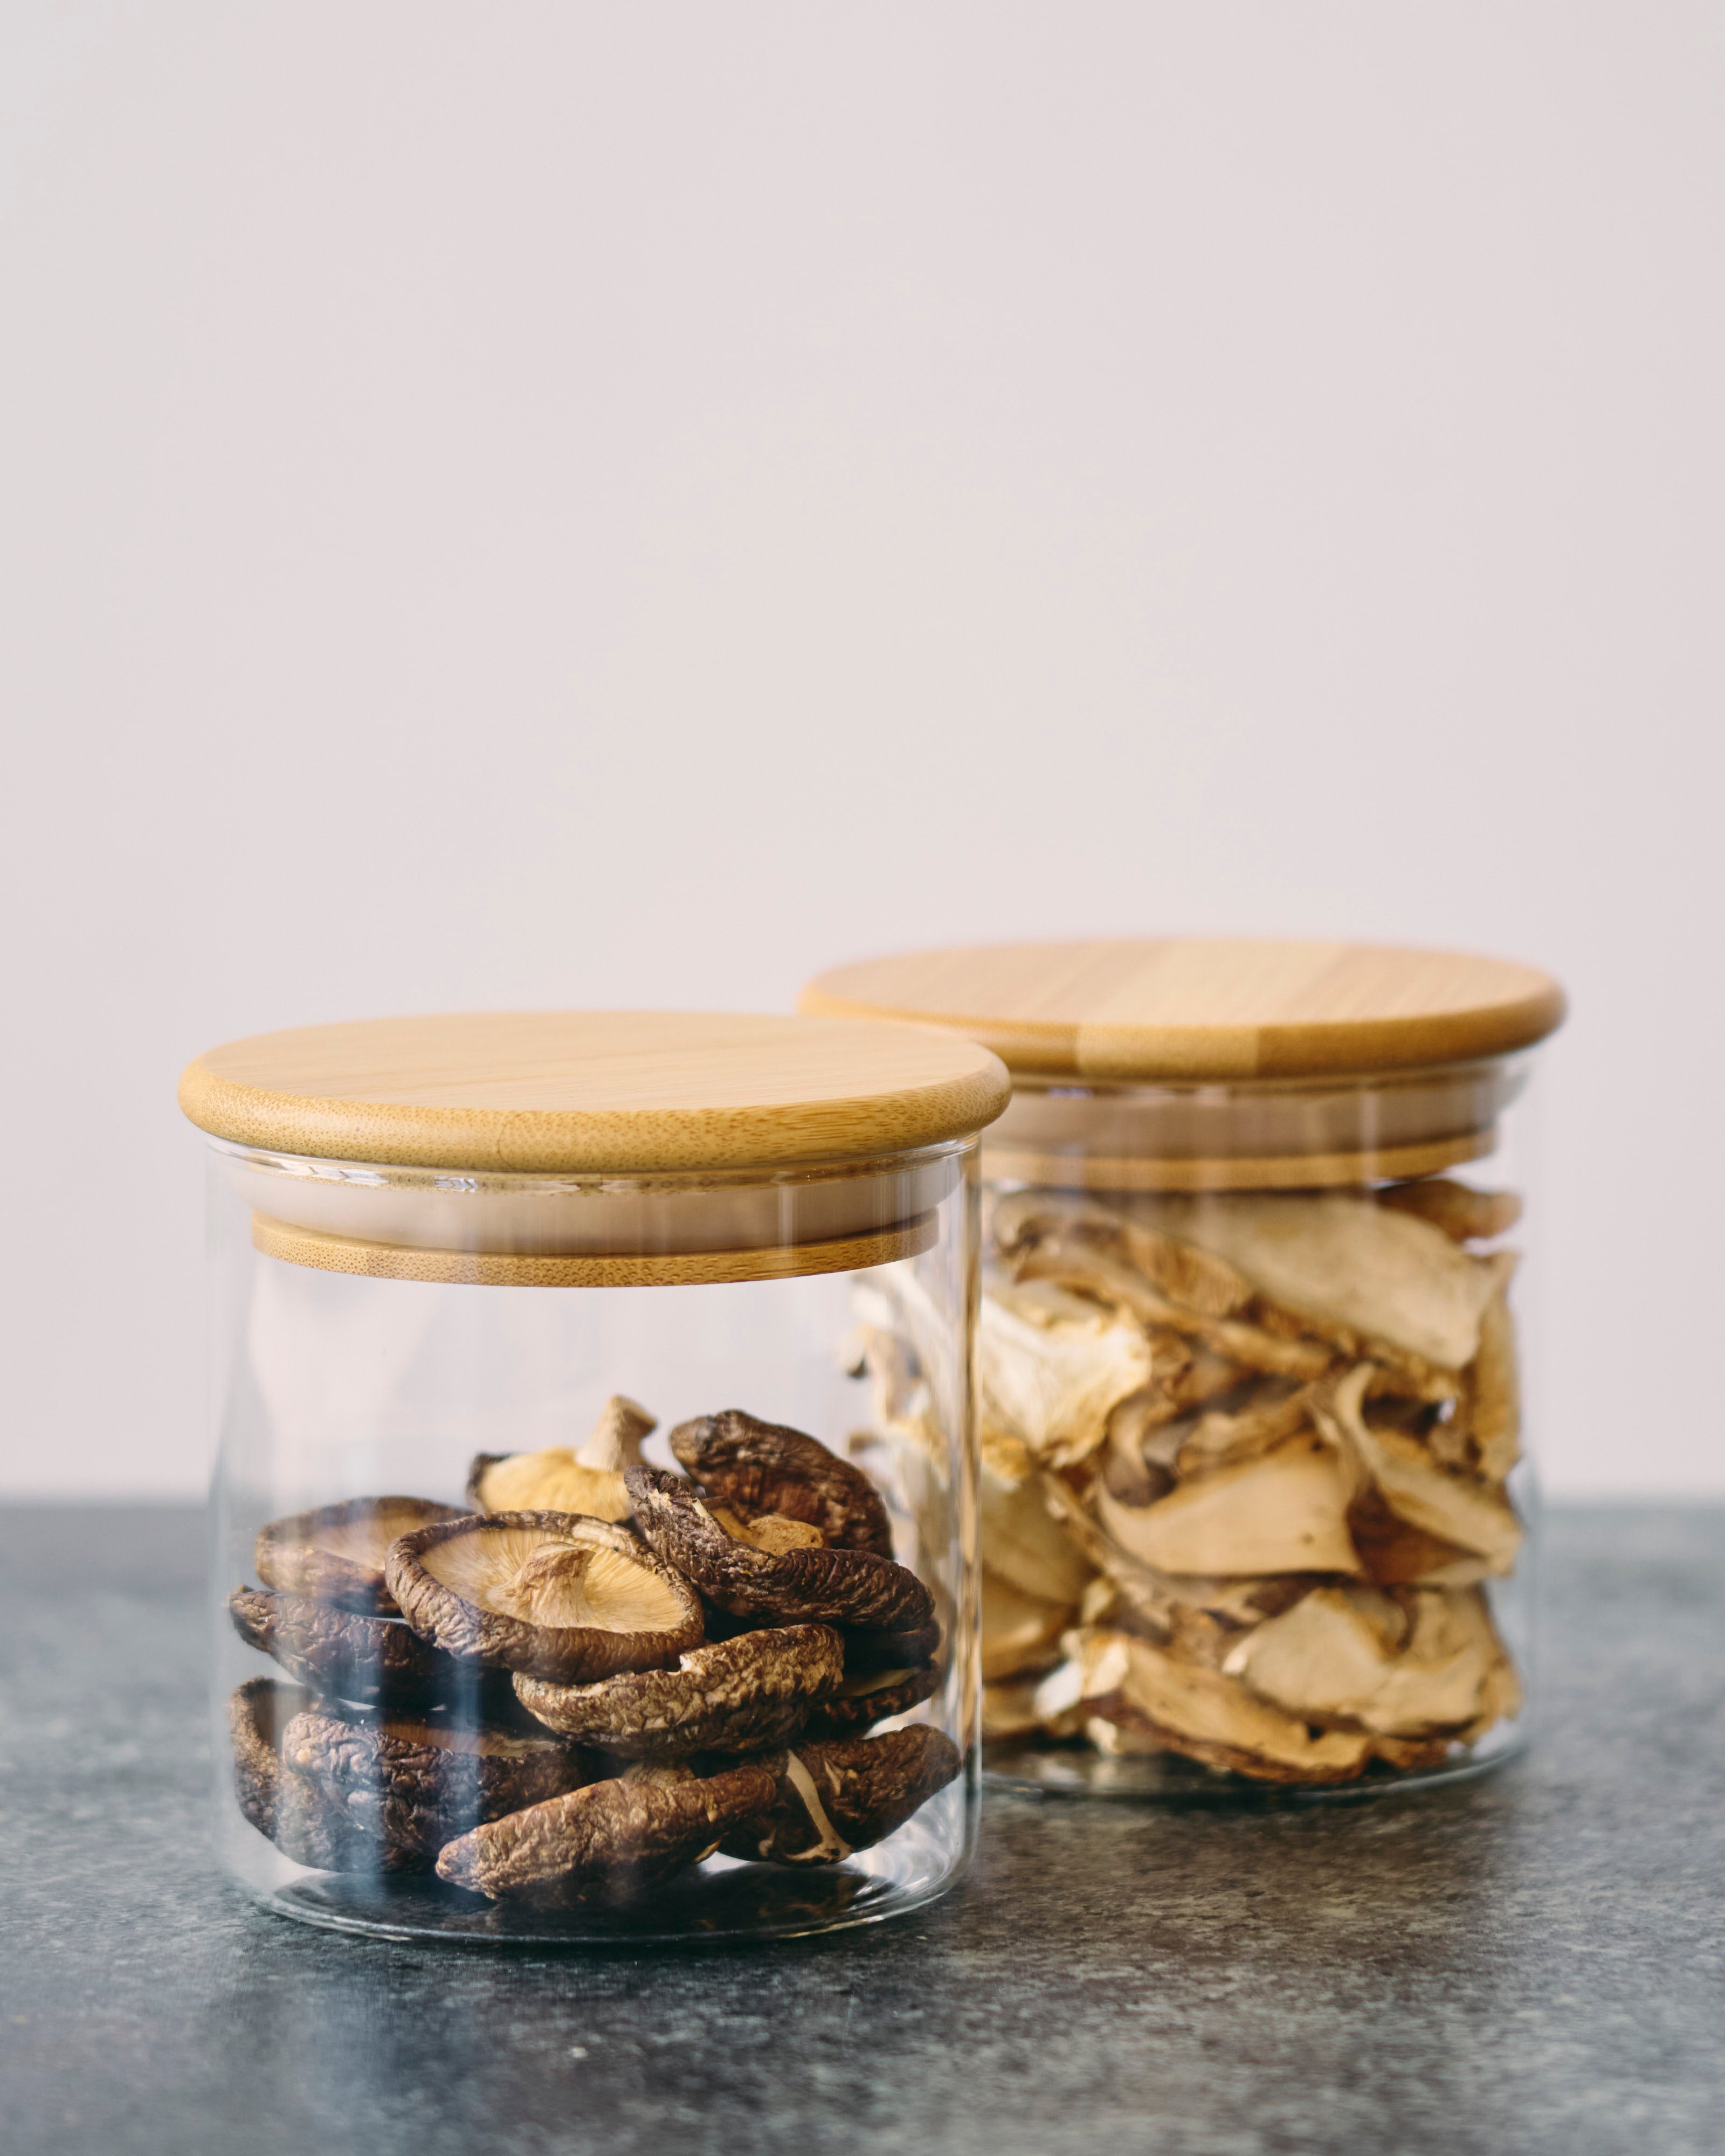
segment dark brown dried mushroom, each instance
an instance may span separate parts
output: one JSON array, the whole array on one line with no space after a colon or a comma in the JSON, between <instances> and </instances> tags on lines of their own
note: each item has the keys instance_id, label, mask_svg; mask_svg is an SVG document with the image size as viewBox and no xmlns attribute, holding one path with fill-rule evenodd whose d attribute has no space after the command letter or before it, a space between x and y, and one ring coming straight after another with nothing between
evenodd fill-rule
<instances>
[{"instance_id":1,"label":"dark brown dried mushroom","mask_svg":"<svg viewBox=\"0 0 1725 2156\"><path fill-rule=\"evenodd\" d=\"M408 1850L390 1850L366 1831L340 1803L331 1803L313 1783L283 1763L280 1742L291 1719L311 1707L311 1696L301 1688L260 1676L241 1685L230 1697L228 1713L238 1803L247 1821L295 1862L326 1871L398 1871L423 1868L424 1860Z\"/></svg>"},{"instance_id":2,"label":"dark brown dried mushroom","mask_svg":"<svg viewBox=\"0 0 1725 2156\"><path fill-rule=\"evenodd\" d=\"M812 1738L858 1735L882 1721L906 1712L932 1696L943 1680L945 1671L933 1666L866 1671L848 1676L833 1696L817 1705L804 1727L804 1734Z\"/></svg>"},{"instance_id":3,"label":"dark brown dried mushroom","mask_svg":"<svg viewBox=\"0 0 1725 2156\"><path fill-rule=\"evenodd\" d=\"M712 1851L733 1828L774 1804L778 1784L766 1767L747 1762L706 1778L675 1768L658 1768L596 1783L480 1826L444 1846L435 1868L444 1881L495 1899L522 1898L550 1907L628 1903Z\"/></svg>"},{"instance_id":4,"label":"dark brown dried mushroom","mask_svg":"<svg viewBox=\"0 0 1725 2156\"><path fill-rule=\"evenodd\" d=\"M738 1857L786 1863L834 1863L887 1837L961 1772L960 1751L942 1732L920 1725L872 1737L803 1744L767 1762L776 1769L775 1803L721 1842L723 1853Z\"/></svg>"},{"instance_id":5,"label":"dark brown dried mushroom","mask_svg":"<svg viewBox=\"0 0 1725 2156\"><path fill-rule=\"evenodd\" d=\"M648 1466L628 1469L625 1478L640 1530L660 1556L696 1584L710 1600L734 1616L790 1623L823 1622L883 1631L912 1630L927 1624L934 1613L930 1591L908 1568L867 1550L812 1547L768 1551L733 1537L708 1509L692 1484Z\"/></svg>"},{"instance_id":6,"label":"dark brown dried mushroom","mask_svg":"<svg viewBox=\"0 0 1725 2156\"><path fill-rule=\"evenodd\" d=\"M598 1683L570 1687L518 1675L514 1686L521 1704L549 1727L586 1744L633 1758L667 1762L705 1751L742 1753L780 1746L801 1729L812 1708L839 1691L844 1679L844 1645L838 1633L822 1624L751 1631L685 1652L675 1669L618 1675Z\"/></svg>"},{"instance_id":7,"label":"dark brown dried mushroom","mask_svg":"<svg viewBox=\"0 0 1725 2156\"><path fill-rule=\"evenodd\" d=\"M430 1523L462 1517L459 1509L408 1496L358 1498L292 1515L265 1525L256 1539L255 1567L265 1585L365 1613L393 1614L398 1609L384 1580L384 1561L388 1547L397 1537Z\"/></svg>"},{"instance_id":8,"label":"dark brown dried mushroom","mask_svg":"<svg viewBox=\"0 0 1725 2156\"><path fill-rule=\"evenodd\" d=\"M732 1409L685 1422L670 1430L669 1442L676 1459L716 1504L725 1506L747 1522L760 1515L775 1515L815 1526L829 1548L868 1552L890 1560L894 1553L891 1527L883 1499L866 1475L814 1439L794 1429L762 1422L741 1410Z\"/></svg>"},{"instance_id":9,"label":"dark brown dried mushroom","mask_svg":"<svg viewBox=\"0 0 1725 2156\"><path fill-rule=\"evenodd\" d=\"M275 1659L290 1675L319 1695L403 1709L439 1706L490 1712L513 1703L506 1679L456 1661L400 1620L360 1614L305 1597L241 1586L229 1597L228 1609L235 1630L247 1644Z\"/></svg>"},{"instance_id":10,"label":"dark brown dried mushroom","mask_svg":"<svg viewBox=\"0 0 1725 2156\"><path fill-rule=\"evenodd\" d=\"M579 1753L547 1733L492 1727L465 1728L427 1719L347 1717L311 1708L295 1714L282 1732L283 1764L315 1785L329 1801L388 1849L431 1858L444 1843L479 1824L574 1789L590 1778Z\"/></svg>"},{"instance_id":11,"label":"dark brown dried mushroom","mask_svg":"<svg viewBox=\"0 0 1725 2156\"><path fill-rule=\"evenodd\" d=\"M392 1544L386 1561L389 1587L413 1628L453 1655L568 1684L587 1683L617 1672L667 1666L704 1636L700 1599L685 1580L653 1555L627 1528L594 1519L554 1512L516 1512L461 1517L423 1527Z\"/></svg>"},{"instance_id":12,"label":"dark brown dried mushroom","mask_svg":"<svg viewBox=\"0 0 1725 2156\"><path fill-rule=\"evenodd\" d=\"M845 1635L847 1675L857 1675L871 1671L918 1669L933 1660L941 1645L942 1635L939 1622L932 1616L925 1623L898 1630L849 1630Z\"/></svg>"}]
</instances>

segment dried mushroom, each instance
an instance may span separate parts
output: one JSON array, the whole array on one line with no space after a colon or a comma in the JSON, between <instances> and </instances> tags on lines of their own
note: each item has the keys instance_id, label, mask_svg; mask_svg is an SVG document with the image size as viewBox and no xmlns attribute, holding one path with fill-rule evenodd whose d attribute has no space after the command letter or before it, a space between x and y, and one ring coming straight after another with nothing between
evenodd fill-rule
<instances>
[{"instance_id":1,"label":"dried mushroom","mask_svg":"<svg viewBox=\"0 0 1725 2156\"><path fill-rule=\"evenodd\" d=\"M1457 1242L1493 1240L1513 1229L1522 1216L1522 1200L1511 1193L1482 1191L1443 1176L1389 1186L1375 1194L1378 1203L1422 1218Z\"/></svg>"},{"instance_id":2,"label":"dried mushroom","mask_svg":"<svg viewBox=\"0 0 1725 2156\"><path fill-rule=\"evenodd\" d=\"M933 1617L932 1597L915 1573L888 1558L860 1549L805 1547L767 1551L733 1537L707 1508L692 1483L648 1467L634 1467L625 1476L641 1532L662 1560L697 1586L702 1595L732 1616L788 1624L827 1623L883 1632L906 1631L927 1625Z\"/></svg>"},{"instance_id":3,"label":"dried mushroom","mask_svg":"<svg viewBox=\"0 0 1725 2156\"><path fill-rule=\"evenodd\" d=\"M932 1697L944 1680L944 1670L931 1662L920 1667L892 1667L861 1671L846 1676L835 1692L816 1705L805 1724L804 1735L810 1738L861 1733L881 1722L905 1714Z\"/></svg>"},{"instance_id":4,"label":"dried mushroom","mask_svg":"<svg viewBox=\"0 0 1725 2156\"><path fill-rule=\"evenodd\" d=\"M839 1692L844 1682L844 1645L838 1633L823 1624L745 1632L729 1640L689 1650L672 1669L620 1674L595 1683L568 1687L521 1675L514 1682L521 1704L545 1726L582 1743L629 1758L657 1762L681 1759L702 1752L747 1753L781 1745L802 1728L812 1709Z\"/></svg>"},{"instance_id":5,"label":"dried mushroom","mask_svg":"<svg viewBox=\"0 0 1725 2156\"><path fill-rule=\"evenodd\" d=\"M388 1584L410 1625L452 1655L567 1684L588 1682L619 1671L665 1667L704 1636L700 1599L685 1578L650 1553L625 1527L590 1518L550 1512L465 1517L421 1528L391 1545L387 1563Z\"/></svg>"},{"instance_id":6,"label":"dried mushroom","mask_svg":"<svg viewBox=\"0 0 1725 2156\"><path fill-rule=\"evenodd\" d=\"M306 1597L241 1586L229 1598L228 1610L235 1631L249 1645L273 1658L292 1676L316 1692L348 1701L404 1708L477 1701L485 1675L463 1666L399 1619L365 1614Z\"/></svg>"},{"instance_id":7,"label":"dried mushroom","mask_svg":"<svg viewBox=\"0 0 1725 2156\"><path fill-rule=\"evenodd\" d=\"M542 1907L625 1906L711 1852L742 1822L768 1811L778 1796L778 1779L766 1764L747 1761L708 1777L668 1768L600 1781L482 1825L443 1846L435 1869L444 1881L495 1899L522 1899Z\"/></svg>"},{"instance_id":8,"label":"dried mushroom","mask_svg":"<svg viewBox=\"0 0 1725 2156\"><path fill-rule=\"evenodd\" d=\"M429 1860L448 1841L474 1825L574 1789L589 1779L578 1752L550 1735L494 1727L464 1728L428 1719L351 1717L310 1708L294 1716L282 1732L282 1760L388 1850Z\"/></svg>"},{"instance_id":9,"label":"dried mushroom","mask_svg":"<svg viewBox=\"0 0 1725 2156\"><path fill-rule=\"evenodd\" d=\"M1358 1572L1360 1563L1349 1537L1346 1517L1349 1491L1333 1450L1312 1432L1287 1440L1255 1459L1183 1480L1169 1495L1142 1509L1120 1504L1103 1488L1097 1492L1096 1513L1102 1527L1122 1549L1148 1566L1172 1573L1256 1574L1281 1572Z\"/></svg>"},{"instance_id":10,"label":"dried mushroom","mask_svg":"<svg viewBox=\"0 0 1725 2156\"><path fill-rule=\"evenodd\" d=\"M814 1527L827 1548L864 1551L890 1560L894 1553L891 1525L882 1497L865 1474L813 1438L792 1428L765 1423L740 1410L732 1409L683 1423L671 1430L669 1441L675 1457L704 1491L709 1506L721 1506L747 1523L766 1515Z\"/></svg>"},{"instance_id":11,"label":"dried mushroom","mask_svg":"<svg viewBox=\"0 0 1725 2156\"><path fill-rule=\"evenodd\" d=\"M725 1855L788 1864L834 1863L887 1837L960 1773L963 1763L958 1749L942 1732L924 1724L862 1738L809 1743L775 1756L765 1763L775 1769L773 1800L720 1843Z\"/></svg>"},{"instance_id":12,"label":"dried mushroom","mask_svg":"<svg viewBox=\"0 0 1725 2156\"><path fill-rule=\"evenodd\" d=\"M283 1763L281 1738L294 1717L313 1704L309 1692L270 1678L260 1676L241 1685L229 1698L228 1714L237 1799L244 1818L294 1862L328 1871L418 1869L424 1861L415 1852L389 1849L366 1830L341 1803L331 1801L315 1784Z\"/></svg>"},{"instance_id":13,"label":"dried mushroom","mask_svg":"<svg viewBox=\"0 0 1725 2156\"><path fill-rule=\"evenodd\" d=\"M1175 1753L1261 1780L1348 1780L1373 1766L1428 1768L1517 1709L1518 1689L1481 1584L1513 1568L1522 1532L1504 1482L1520 1451L1510 1251L1476 1252L1515 1224L1519 1201L1443 1177L1368 1191L1088 1194L1029 1189L992 1200L978 1350L985 1734L1088 1741L1111 1753ZM877 1402L901 1406L918 1359L886 1298L866 1308Z\"/></svg>"},{"instance_id":14,"label":"dried mushroom","mask_svg":"<svg viewBox=\"0 0 1725 2156\"><path fill-rule=\"evenodd\" d=\"M1415 1591L1400 1600L1374 1589L1355 1587L1317 1589L1289 1610L1247 1635L1223 1666L1265 1701L1307 1719L1346 1720L1380 1735L1401 1738L1461 1735L1477 1722L1508 1661L1478 1589Z\"/></svg>"},{"instance_id":15,"label":"dried mushroom","mask_svg":"<svg viewBox=\"0 0 1725 2156\"><path fill-rule=\"evenodd\" d=\"M639 1404L622 1395L613 1395L607 1402L588 1439L578 1450L557 1445L516 1455L475 1455L470 1470L466 1495L475 1509L485 1512L557 1511L621 1522L629 1517L629 1504L622 1479L624 1468L640 1462L642 1441L656 1425L655 1419Z\"/></svg>"},{"instance_id":16,"label":"dried mushroom","mask_svg":"<svg viewBox=\"0 0 1725 2156\"><path fill-rule=\"evenodd\" d=\"M390 1545L398 1537L428 1524L461 1517L459 1509L412 1496L393 1496L350 1500L290 1516L267 1524L257 1537L254 1559L259 1578L269 1587L365 1613L394 1614L398 1608L385 1583L385 1557Z\"/></svg>"},{"instance_id":17,"label":"dried mushroom","mask_svg":"<svg viewBox=\"0 0 1725 2156\"><path fill-rule=\"evenodd\" d=\"M1380 1205L1369 1197L1334 1193L1248 1195L1158 1199L1155 1209L1158 1224L1228 1260L1249 1278L1261 1296L1302 1318L1348 1329L1365 1342L1382 1341L1447 1370L1460 1369L1476 1352L1480 1317L1494 1286L1494 1275L1441 1229L1408 1210Z\"/></svg>"},{"instance_id":18,"label":"dried mushroom","mask_svg":"<svg viewBox=\"0 0 1725 2156\"><path fill-rule=\"evenodd\" d=\"M1092 1720L1111 1727L1116 1734L1100 1739L1106 1749L1169 1749L1218 1768L1272 1781L1343 1781L1358 1777L1372 1755L1371 1739L1363 1733L1338 1730L1313 1731L1305 1721L1262 1702L1224 1674L1172 1656L1134 1635L1102 1631L1081 1638L1081 1698Z\"/></svg>"},{"instance_id":19,"label":"dried mushroom","mask_svg":"<svg viewBox=\"0 0 1725 2156\"><path fill-rule=\"evenodd\" d=\"M1066 1466L1084 1459L1105 1440L1109 1414L1117 1403L1148 1383L1153 1368L1150 1348L1140 1328L1075 1296L1061 1301L1003 1289L986 1300L980 1312L975 1352L980 1417L1020 1440L1040 1461Z\"/></svg>"},{"instance_id":20,"label":"dried mushroom","mask_svg":"<svg viewBox=\"0 0 1725 2156\"><path fill-rule=\"evenodd\" d=\"M984 1682L993 1682L1046 1665L1057 1654L1060 1640L1076 1616L1075 1606L1029 1596L985 1569L981 1590L981 1671Z\"/></svg>"}]
</instances>

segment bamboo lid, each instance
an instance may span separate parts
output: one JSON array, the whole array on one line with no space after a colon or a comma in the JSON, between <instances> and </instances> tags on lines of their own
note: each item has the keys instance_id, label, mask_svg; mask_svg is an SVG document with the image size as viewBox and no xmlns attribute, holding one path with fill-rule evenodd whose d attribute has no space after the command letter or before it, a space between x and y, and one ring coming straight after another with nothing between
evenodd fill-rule
<instances>
[{"instance_id":1,"label":"bamboo lid","mask_svg":"<svg viewBox=\"0 0 1725 2156\"><path fill-rule=\"evenodd\" d=\"M1016 1074L1120 1081L1205 1081L1354 1074L1476 1060L1527 1047L1555 1029L1565 1012L1562 990L1546 973L1508 961L1435 951L1335 942L1217 939L1148 939L1014 944L913 953L850 964L819 975L804 989L798 1006L805 1014L918 1020L952 1029L993 1049Z\"/></svg>"},{"instance_id":2,"label":"bamboo lid","mask_svg":"<svg viewBox=\"0 0 1725 2156\"><path fill-rule=\"evenodd\" d=\"M331 1159L485 1173L691 1172L877 1158L970 1135L999 1115L1009 1096L1008 1075L987 1049L936 1029L845 1019L622 1012L541 1012L392 1019L283 1031L230 1043L199 1056L182 1075L178 1100L190 1120L213 1136L260 1150Z\"/></svg>"}]
</instances>

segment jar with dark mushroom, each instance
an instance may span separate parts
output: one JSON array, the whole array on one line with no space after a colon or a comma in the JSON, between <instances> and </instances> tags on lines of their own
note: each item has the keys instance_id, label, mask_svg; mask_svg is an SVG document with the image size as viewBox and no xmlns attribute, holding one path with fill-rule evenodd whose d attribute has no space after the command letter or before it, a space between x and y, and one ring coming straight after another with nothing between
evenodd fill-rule
<instances>
[{"instance_id":1,"label":"jar with dark mushroom","mask_svg":"<svg viewBox=\"0 0 1725 2156\"><path fill-rule=\"evenodd\" d=\"M1526 1132L1530 1052L1561 1021L1562 995L1545 974L1497 960L1359 945L1187 941L1029 945L919 953L838 968L804 992L804 1012L937 1022L995 1049L1013 1070L1014 1102L984 1137L983 1286L974 1358L980 1439L984 1755L996 1776L1047 1789L1199 1799L1360 1793L1474 1773L1512 1753L1523 1728L1532 1619L1527 1543L1533 1517L1521 1375L1538 1229ZM910 1445L940 1350L913 1291L865 1283L857 1292L877 1430Z\"/></svg>"},{"instance_id":2,"label":"jar with dark mushroom","mask_svg":"<svg viewBox=\"0 0 1725 2156\"><path fill-rule=\"evenodd\" d=\"M968 1353L977 1291L977 1133L1009 1098L1007 1074L989 1051L931 1030L850 1020L543 1013L329 1026L234 1043L198 1059L182 1079L181 1105L208 1136L217 1371L217 1727L224 1758L218 1844L235 1881L270 1909L321 1926L399 1936L576 1942L798 1933L888 1917L924 1904L960 1876L974 1844L977 1784L976 1458ZM911 1298L932 1333L914 1453L865 1427L847 1358L855 1293Z\"/></svg>"}]
</instances>

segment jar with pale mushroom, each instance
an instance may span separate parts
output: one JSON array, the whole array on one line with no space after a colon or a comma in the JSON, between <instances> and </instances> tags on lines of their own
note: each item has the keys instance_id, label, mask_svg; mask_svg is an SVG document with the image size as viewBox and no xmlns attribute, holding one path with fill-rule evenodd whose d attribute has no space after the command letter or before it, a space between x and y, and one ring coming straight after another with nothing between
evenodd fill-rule
<instances>
[{"instance_id":1,"label":"jar with pale mushroom","mask_svg":"<svg viewBox=\"0 0 1725 2156\"><path fill-rule=\"evenodd\" d=\"M573 1943L786 1935L879 1920L921 1907L959 1877L974 1846L978 1782L976 1471L968 1350L977 1291L977 1132L1007 1101L1007 1074L987 1050L932 1031L848 1020L539 1013L337 1025L236 1042L198 1059L181 1081L186 1113L208 1134L215 1327L218 1847L234 1881L269 1910L318 1926L393 1937ZM853 1295L874 1291L919 1311L928 1368L914 1454L860 1431L842 1356Z\"/></svg>"},{"instance_id":2,"label":"jar with pale mushroom","mask_svg":"<svg viewBox=\"0 0 1725 2156\"><path fill-rule=\"evenodd\" d=\"M804 991L803 1010L935 1022L994 1048L1013 1070L1014 1102L983 1140L983 1281L974 1361L980 1437L983 1726L991 1772L1044 1789L1221 1801L1262 1794L1348 1796L1473 1774L1511 1755L1524 1731L1532 1618L1528 1542L1534 1512L1522 1381L1537 1229L1526 1132L1530 1052L1562 1019L1562 994L1546 975L1501 961L1367 946L1189 941L1036 945L927 952L840 968ZM859 1294L877 1427L913 1431L935 1363L921 1343L929 1319L907 1296Z\"/></svg>"}]
</instances>

